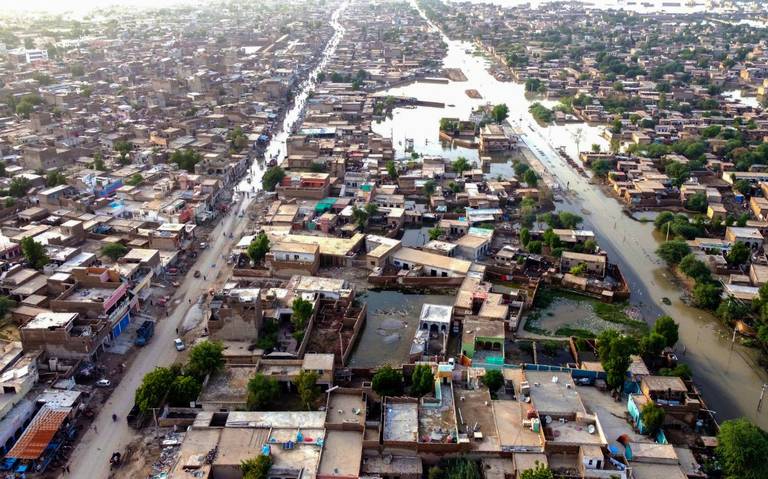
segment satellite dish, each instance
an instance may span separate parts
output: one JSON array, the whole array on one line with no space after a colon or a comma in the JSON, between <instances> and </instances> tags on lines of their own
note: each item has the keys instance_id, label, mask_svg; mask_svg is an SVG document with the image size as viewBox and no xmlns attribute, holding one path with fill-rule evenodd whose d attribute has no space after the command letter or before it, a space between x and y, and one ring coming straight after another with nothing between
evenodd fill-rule
<instances>
[{"instance_id":1,"label":"satellite dish","mask_svg":"<svg viewBox=\"0 0 768 479\"><path fill-rule=\"evenodd\" d=\"M552 421L552 417L548 415L546 416L545 417L545 422L546 424L550 424Z\"/></svg>"}]
</instances>

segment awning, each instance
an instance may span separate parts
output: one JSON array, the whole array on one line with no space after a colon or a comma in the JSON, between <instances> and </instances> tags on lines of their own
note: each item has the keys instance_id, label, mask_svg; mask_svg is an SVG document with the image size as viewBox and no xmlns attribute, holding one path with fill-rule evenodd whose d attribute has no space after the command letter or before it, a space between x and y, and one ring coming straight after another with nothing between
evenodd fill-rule
<instances>
[{"instance_id":1,"label":"awning","mask_svg":"<svg viewBox=\"0 0 768 479\"><path fill-rule=\"evenodd\" d=\"M24 432L20 438L10 451L6 455L6 457L21 459L35 460L40 458L57 433L68 416L71 412L71 408L54 408L44 405Z\"/></svg>"}]
</instances>

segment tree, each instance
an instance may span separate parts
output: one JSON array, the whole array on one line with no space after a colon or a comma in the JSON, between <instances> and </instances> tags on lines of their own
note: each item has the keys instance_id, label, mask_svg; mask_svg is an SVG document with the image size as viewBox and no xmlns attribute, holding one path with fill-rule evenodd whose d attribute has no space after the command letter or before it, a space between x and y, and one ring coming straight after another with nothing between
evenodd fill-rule
<instances>
[{"instance_id":1,"label":"tree","mask_svg":"<svg viewBox=\"0 0 768 479\"><path fill-rule=\"evenodd\" d=\"M284 170L279 166L275 166L268 169L264 174L262 180L262 186L264 190L269 192L274 191L276 186L281 183L285 176Z\"/></svg>"},{"instance_id":2,"label":"tree","mask_svg":"<svg viewBox=\"0 0 768 479\"><path fill-rule=\"evenodd\" d=\"M269 455L260 454L254 458L242 461L240 467L242 473L243 479L267 479L269 476L269 472L272 466L272 457Z\"/></svg>"},{"instance_id":3,"label":"tree","mask_svg":"<svg viewBox=\"0 0 768 479\"><path fill-rule=\"evenodd\" d=\"M0 295L0 319L4 318L8 311L15 307L17 303L12 299L7 296Z\"/></svg>"},{"instance_id":4,"label":"tree","mask_svg":"<svg viewBox=\"0 0 768 479\"><path fill-rule=\"evenodd\" d=\"M702 212L702 213L707 211L708 202L705 194L700 192L691 196L686 202L686 208L693 211Z\"/></svg>"},{"instance_id":5,"label":"tree","mask_svg":"<svg viewBox=\"0 0 768 479\"><path fill-rule=\"evenodd\" d=\"M768 439L768 434L745 418L740 418L733 420L727 420L722 423L718 435L718 446L716 451L724 473L728 479L763 479L768 477Z\"/></svg>"},{"instance_id":6,"label":"tree","mask_svg":"<svg viewBox=\"0 0 768 479\"><path fill-rule=\"evenodd\" d=\"M65 175L57 170L55 170L48 173L46 179L46 187L53 187L61 185L67 185L67 179Z\"/></svg>"},{"instance_id":7,"label":"tree","mask_svg":"<svg viewBox=\"0 0 768 479\"><path fill-rule=\"evenodd\" d=\"M689 379L693 376L691 369L687 364L683 363L679 363L673 368L661 368L659 371L659 375L664 376L679 377L683 379Z\"/></svg>"},{"instance_id":8,"label":"tree","mask_svg":"<svg viewBox=\"0 0 768 479\"><path fill-rule=\"evenodd\" d=\"M269 378L260 373L256 373L249 381L247 385L247 406L249 410L262 410L276 400L280 394L279 384L275 378Z\"/></svg>"},{"instance_id":9,"label":"tree","mask_svg":"<svg viewBox=\"0 0 768 479\"><path fill-rule=\"evenodd\" d=\"M452 168L458 176L462 176L463 172L467 171L471 169L471 165L470 164L465 157L460 157L452 163Z\"/></svg>"},{"instance_id":10,"label":"tree","mask_svg":"<svg viewBox=\"0 0 768 479\"><path fill-rule=\"evenodd\" d=\"M519 478L523 479L554 479L554 473L545 465L541 464L536 461L535 468L524 470Z\"/></svg>"},{"instance_id":11,"label":"tree","mask_svg":"<svg viewBox=\"0 0 768 479\"><path fill-rule=\"evenodd\" d=\"M531 169L527 169L529 170L526 170L523 177L523 181L529 186L533 188L537 187L538 181L538 177L536 173Z\"/></svg>"},{"instance_id":12,"label":"tree","mask_svg":"<svg viewBox=\"0 0 768 479\"><path fill-rule=\"evenodd\" d=\"M365 226L369 218L368 212L364 209L358 208L357 206L353 206L352 211L352 218L355 224L357 224L359 228L363 229Z\"/></svg>"},{"instance_id":13,"label":"tree","mask_svg":"<svg viewBox=\"0 0 768 479\"><path fill-rule=\"evenodd\" d=\"M569 273L576 276L580 276L584 275L587 271L587 265L582 262L570 268Z\"/></svg>"},{"instance_id":14,"label":"tree","mask_svg":"<svg viewBox=\"0 0 768 479\"><path fill-rule=\"evenodd\" d=\"M373 217L378 215L379 211L378 206L376 203L370 202L365 205L364 209L369 218Z\"/></svg>"},{"instance_id":15,"label":"tree","mask_svg":"<svg viewBox=\"0 0 768 479\"><path fill-rule=\"evenodd\" d=\"M520 237L520 241L523 246L527 246L531 239L530 231L526 228L521 228L519 236Z\"/></svg>"},{"instance_id":16,"label":"tree","mask_svg":"<svg viewBox=\"0 0 768 479\"><path fill-rule=\"evenodd\" d=\"M746 180L742 179L738 180L734 183L734 189L740 193L744 195L746 195L750 193L752 188L751 184Z\"/></svg>"},{"instance_id":17,"label":"tree","mask_svg":"<svg viewBox=\"0 0 768 479\"><path fill-rule=\"evenodd\" d=\"M502 123L508 116L509 111L507 105L502 103L502 104L495 105L491 111L491 116L494 122L498 123Z\"/></svg>"},{"instance_id":18,"label":"tree","mask_svg":"<svg viewBox=\"0 0 768 479\"><path fill-rule=\"evenodd\" d=\"M731 248L726 255L726 258L728 262L734 265L740 265L745 263L749 259L751 255L751 251L748 245L742 242L737 241Z\"/></svg>"},{"instance_id":19,"label":"tree","mask_svg":"<svg viewBox=\"0 0 768 479\"><path fill-rule=\"evenodd\" d=\"M601 333L597 342L599 359L607 375L607 383L610 388L614 389L618 389L622 388L626 377L626 373L631 362L630 355L634 353L636 349L636 345L634 339L628 336L623 335L614 330L606 330Z\"/></svg>"},{"instance_id":20,"label":"tree","mask_svg":"<svg viewBox=\"0 0 768 479\"><path fill-rule=\"evenodd\" d=\"M137 389L135 395L135 402L142 413L145 413L153 408L159 407L168 392L171 385L174 379L174 375L169 368L158 367L146 374L143 379L141 385Z\"/></svg>"},{"instance_id":21,"label":"tree","mask_svg":"<svg viewBox=\"0 0 768 479\"><path fill-rule=\"evenodd\" d=\"M295 384L302 403L309 411L313 403L320 396L320 389L317 387L318 373L313 371L302 370L293 382Z\"/></svg>"},{"instance_id":22,"label":"tree","mask_svg":"<svg viewBox=\"0 0 768 479\"><path fill-rule=\"evenodd\" d=\"M387 173L390 179L394 180L398 178L398 173L396 164L393 160L389 160L386 164Z\"/></svg>"},{"instance_id":23,"label":"tree","mask_svg":"<svg viewBox=\"0 0 768 479\"><path fill-rule=\"evenodd\" d=\"M248 146L248 139L241 127L238 126L228 133L227 137L230 142L230 147L233 151L238 152L244 148Z\"/></svg>"},{"instance_id":24,"label":"tree","mask_svg":"<svg viewBox=\"0 0 768 479\"><path fill-rule=\"evenodd\" d=\"M116 261L127 254L129 250L126 246L121 243L108 243L101 247L101 254L108 257L114 261Z\"/></svg>"},{"instance_id":25,"label":"tree","mask_svg":"<svg viewBox=\"0 0 768 479\"><path fill-rule=\"evenodd\" d=\"M397 396L402 394L403 384L403 379L402 372L393 368L389 365L384 365L377 370L372 379L372 388L380 397L389 396Z\"/></svg>"},{"instance_id":26,"label":"tree","mask_svg":"<svg viewBox=\"0 0 768 479\"><path fill-rule=\"evenodd\" d=\"M135 173L127 180L126 181L127 184L131 186L136 186L140 184L143 180L143 176L139 173Z\"/></svg>"},{"instance_id":27,"label":"tree","mask_svg":"<svg viewBox=\"0 0 768 479\"><path fill-rule=\"evenodd\" d=\"M679 338L679 326L670 316L664 315L658 318L654 324L652 331L664 337L666 347L673 347L677 342Z\"/></svg>"},{"instance_id":28,"label":"tree","mask_svg":"<svg viewBox=\"0 0 768 479\"><path fill-rule=\"evenodd\" d=\"M16 177L11 180L9 187L9 194L14 197L19 198L25 197L27 193L31 187L31 181L24 177Z\"/></svg>"},{"instance_id":29,"label":"tree","mask_svg":"<svg viewBox=\"0 0 768 479\"><path fill-rule=\"evenodd\" d=\"M21 100L23 101L19 102L15 109L16 114L21 117L25 119L29 117L35 106L25 100Z\"/></svg>"},{"instance_id":30,"label":"tree","mask_svg":"<svg viewBox=\"0 0 768 479\"><path fill-rule=\"evenodd\" d=\"M434 377L431 366L424 364L419 364L414 369L411 378L411 395L418 397L420 397L433 391L435 386L434 381Z\"/></svg>"},{"instance_id":31,"label":"tree","mask_svg":"<svg viewBox=\"0 0 768 479\"><path fill-rule=\"evenodd\" d=\"M605 178L611 170L611 164L607 160L601 159L590 162L590 168L595 175L600 178Z\"/></svg>"},{"instance_id":32,"label":"tree","mask_svg":"<svg viewBox=\"0 0 768 479\"><path fill-rule=\"evenodd\" d=\"M225 361L223 355L224 346L221 342L205 340L197 344L190 349L187 367L187 371L192 374L201 379L214 372L220 370L224 367Z\"/></svg>"},{"instance_id":33,"label":"tree","mask_svg":"<svg viewBox=\"0 0 768 479\"><path fill-rule=\"evenodd\" d=\"M648 402L642 407L641 414L641 420L644 426L645 431L649 436L653 436L657 434L664 422L665 417L665 413L664 409L656 405L652 402Z\"/></svg>"},{"instance_id":34,"label":"tree","mask_svg":"<svg viewBox=\"0 0 768 479\"><path fill-rule=\"evenodd\" d=\"M433 194L435 193L436 189L436 185L435 181L430 179L430 180L426 181L423 186L423 192L427 199L430 199Z\"/></svg>"},{"instance_id":35,"label":"tree","mask_svg":"<svg viewBox=\"0 0 768 479\"><path fill-rule=\"evenodd\" d=\"M711 272L705 263L697 258L693 253L690 253L681 259L678 267L682 273L697 281L708 281L711 276Z\"/></svg>"},{"instance_id":36,"label":"tree","mask_svg":"<svg viewBox=\"0 0 768 479\"><path fill-rule=\"evenodd\" d=\"M515 176L519 178L523 176L528 169L529 171L530 167L526 163L516 162L513 167L515 174Z\"/></svg>"},{"instance_id":37,"label":"tree","mask_svg":"<svg viewBox=\"0 0 768 479\"><path fill-rule=\"evenodd\" d=\"M660 246L656 251L657 255L670 265L674 265L679 264L684 257L690 253L690 248L684 240L670 240L672 241L667 241Z\"/></svg>"},{"instance_id":38,"label":"tree","mask_svg":"<svg viewBox=\"0 0 768 479\"><path fill-rule=\"evenodd\" d=\"M584 242L584 246L583 247L584 251L591 254L596 252L598 248L598 242L593 239L589 239Z\"/></svg>"},{"instance_id":39,"label":"tree","mask_svg":"<svg viewBox=\"0 0 768 479\"><path fill-rule=\"evenodd\" d=\"M202 160L201 154L190 149L186 149L182 150L177 150L173 152L170 158L171 162L176 164L179 168L187 171L191 173L194 172L196 164Z\"/></svg>"},{"instance_id":40,"label":"tree","mask_svg":"<svg viewBox=\"0 0 768 479\"><path fill-rule=\"evenodd\" d=\"M303 331L306 327L307 322L311 316L314 309L313 303L302 298L295 298L292 304L292 312L291 321L293 324L296 331Z\"/></svg>"},{"instance_id":41,"label":"tree","mask_svg":"<svg viewBox=\"0 0 768 479\"><path fill-rule=\"evenodd\" d=\"M270 241L266 234L262 231L257 235L249 245L246 252L249 258L256 264L260 263L263 260L270 248Z\"/></svg>"},{"instance_id":42,"label":"tree","mask_svg":"<svg viewBox=\"0 0 768 479\"><path fill-rule=\"evenodd\" d=\"M482 475L476 462L470 459L460 458L451 461L448 466L447 471L446 479L482 479Z\"/></svg>"},{"instance_id":43,"label":"tree","mask_svg":"<svg viewBox=\"0 0 768 479\"><path fill-rule=\"evenodd\" d=\"M485 386L488 388L491 395L495 397L495 393L504 385L504 380L502 371L493 369L495 370L486 370L485 374L482 380Z\"/></svg>"},{"instance_id":44,"label":"tree","mask_svg":"<svg viewBox=\"0 0 768 479\"><path fill-rule=\"evenodd\" d=\"M706 309L711 309L713 310L717 308L720 302L722 291L720 287L713 283L698 282L694 287L692 292L694 303L697 306Z\"/></svg>"},{"instance_id":45,"label":"tree","mask_svg":"<svg viewBox=\"0 0 768 479\"><path fill-rule=\"evenodd\" d=\"M191 402L197 400L202 389L202 385L195 377L180 375L175 378L171 384L168 393L168 400L171 405L179 407L188 407Z\"/></svg>"},{"instance_id":46,"label":"tree","mask_svg":"<svg viewBox=\"0 0 768 479\"><path fill-rule=\"evenodd\" d=\"M533 240L528 242L526 249L529 253L534 254L541 254L543 249L542 242L537 240Z\"/></svg>"},{"instance_id":47,"label":"tree","mask_svg":"<svg viewBox=\"0 0 768 479\"><path fill-rule=\"evenodd\" d=\"M573 213L566 211L561 211L558 215L558 220L562 228L571 229L575 229L578 225L582 223L583 219L582 217Z\"/></svg>"},{"instance_id":48,"label":"tree","mask_svg":"<svg viewBox=\"0 0 768 479\"><path fill-rule=\"evenodd\" d=\"M31 236L29 236L22 239L20 244L22 253L24 257L34 269L42 269L49 262L49 258L46 253L44 246L40 243L35 241Z\"/></svg>"},{"instance_id":49,"label":"tree","mask_svg":"<svg viewBox=\"0 0 768 479\"><path fill-rule=\"evenodd\" d=\"M430 241L432 241L436 240L443 234L443 230L438 227L434 227L428 230L428 234Z\"/></svg>"},{"instance_id":50,"label":"tree","mask_svg":"<svg viewBox=\"0 0 768 479\"><path fill-rule=\"evenodd\" d=\"M666 338L660 334L652 332L641 338L639 344L639 351L642 357L649 360L655 360L661 353L666 345Z\"/></svg>"},{"instance_id":51,"label":"tree","mask_svg":"<svg viewBox=\"0 0 768 479\"><path fill-rule=\"evenodd\" d=\"M106 168L103 160L100 154L98 153L94 154L93 168L99 171L106 171Z\"/></svg>"}]
</instances>

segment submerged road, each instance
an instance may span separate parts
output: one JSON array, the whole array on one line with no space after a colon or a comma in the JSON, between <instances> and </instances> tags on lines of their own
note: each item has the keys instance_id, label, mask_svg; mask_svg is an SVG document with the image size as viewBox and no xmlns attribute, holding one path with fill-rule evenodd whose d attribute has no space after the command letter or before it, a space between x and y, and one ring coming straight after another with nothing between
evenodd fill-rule
<instances>
[{"instance_id":1,"label":"submerged road","mask_svg":"<svg viewBox=\"0 0 768 479\"><path fill-rule=\"evenodd\" d=\"M241 194L231 213L222 218L210 236L208 249L202 251L191 271L197 269L206 273L207 280L186 275L172 300L176 306L170 316L157 322L154 336L150 342L138 352L136 357L94 420L91 428L81 437L69 463L70 473L59 477L100 479L110 477L109 460L112 453L118 451L123 452L128 444L140 435L124 419L134 404L134 395L144 376L158 366L168 366L178 360L179 355L172 342L177 337L176 328L183 332L183 325L188 326L187 316L196 313L192 310L198 307L197 302L216 282L216 273L222 271L222 278L226 274L227 266L222 256L228 254L248 227L247 215L239 219L238 212L245 212L255 198L253 194L245 197ZM301 120L307 100L316 83L317 74L322 70L333 55L344 31L339 18L349 3L345 2L332 14L331 21L334 33L323 51L321 59L300 87L291 110L287 113L280 129L273 138L265 155L266 159L274 156L279 160L284 157L286 140L295 124ZM258 192L265 167L254 162L246 178L236 187L238 191ZM119 417L118 422L113 422L112 413ZM121 477L118 468L113 475Z\"/></svg>"}]
</instances>

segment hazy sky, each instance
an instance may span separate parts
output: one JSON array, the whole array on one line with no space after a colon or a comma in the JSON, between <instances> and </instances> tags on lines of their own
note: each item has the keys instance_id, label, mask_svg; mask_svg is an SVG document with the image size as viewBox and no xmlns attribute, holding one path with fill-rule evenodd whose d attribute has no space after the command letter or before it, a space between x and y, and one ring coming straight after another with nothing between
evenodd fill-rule
<instances>
[{"instance_id":1,"label":"hazy sky","mask_svg":"<svg viewBox=\"0 0 768 479\"><path fill-rule=\"evenodd\" d=\"M20 0L0 0L0 10L21 11L43 11L54 13L69 11L82 12L101 7L116 5L128 7L159 7L181 3L189 3L185 0Z\"/></svg>"}]
</instances>

